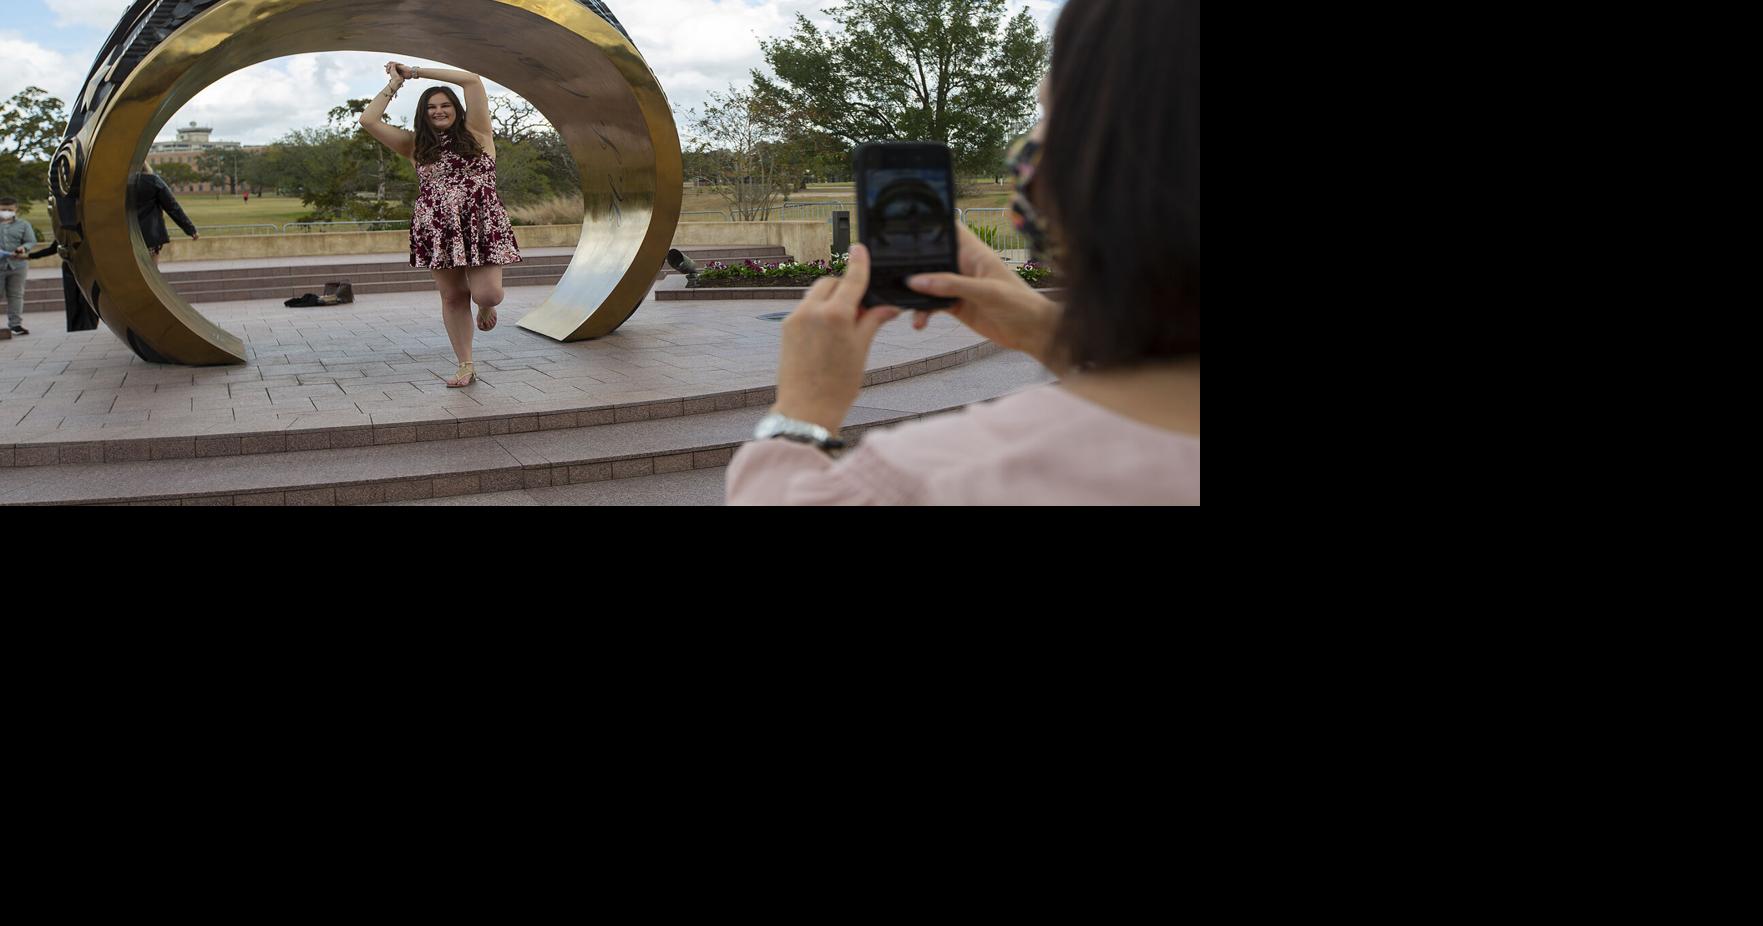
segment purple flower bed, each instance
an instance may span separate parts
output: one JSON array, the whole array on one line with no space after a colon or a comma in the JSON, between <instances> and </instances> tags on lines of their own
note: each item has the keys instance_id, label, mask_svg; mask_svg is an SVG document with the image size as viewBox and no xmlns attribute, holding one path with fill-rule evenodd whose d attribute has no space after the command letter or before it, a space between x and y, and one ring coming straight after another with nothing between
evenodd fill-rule
<instances>
[{"instance_id":1,"label":"purple flower bed","mask_svg":"<svg viewBox=\"0 0 1763 926\"><path fill-rule=\"evenodd\" d=\"M842 256L832 261L796 262L776 262L764 263L750 259L734 263L718 261L711 263L697 274L695 280L688 281L688 286L699 288L728 287L804 287L825 276L842 274L845 268L845 260Z\"/></svg>"},{"instance_id":2,"label":"purple flower bed","mask_svg":"<svg viewBox=\"0 0 1763 926\"><path fill-rule=\"evenodd\" d=\"M746 287L807 287L822 277L843 275L846 265L846 255L840 255L832 261L796 262L761 262L749 259L738 262L711 262L696 275L696 279L688 281L688 288ZM1049 268L1039 262L1029 261L1014 271L1035 289L1053 288L1060 285Z\"/></svg>"}]
</instances>

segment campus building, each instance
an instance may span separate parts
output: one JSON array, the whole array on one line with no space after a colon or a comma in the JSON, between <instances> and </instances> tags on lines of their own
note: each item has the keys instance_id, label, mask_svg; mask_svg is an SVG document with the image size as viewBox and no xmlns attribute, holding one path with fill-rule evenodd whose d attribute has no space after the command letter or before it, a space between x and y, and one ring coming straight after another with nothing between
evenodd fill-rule
<instances>
[{"instance_id":1,"label":"campus building","mask_svg":"<svg viewBox=\"0 0 1763 926\"><path fill-rule=\"evenodd\" d=\"M239 142L211 140L212 127L201 126L192 120L187 127L177 128L177 141L152 143L145 161L159 170L162 165L173 163L187 164L194 170L198 169L197 160L206 153L218 151L242 156L268 150L267 146L242 146ZM216 185L203 180L192 183L171 183L174 192L213 192L244 193L236 184L229 181Z\"/></svg>"}]
</instances>

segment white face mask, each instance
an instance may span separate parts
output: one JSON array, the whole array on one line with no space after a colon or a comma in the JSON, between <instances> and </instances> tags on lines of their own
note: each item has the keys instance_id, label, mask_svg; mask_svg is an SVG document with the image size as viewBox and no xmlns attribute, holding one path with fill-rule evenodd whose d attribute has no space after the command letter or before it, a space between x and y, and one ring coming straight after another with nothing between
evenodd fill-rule
<instances>
[{"instance_id":1,"label":"white face mask","mask_svg":"<svg viewBox=\"0 0 1763 926\"><path fill-rule=\"evenodd\" d=\"M0 210L0 221L10 220L16 217L16 213L14 211L6 210Z\"/></svg>"}]
</instances>

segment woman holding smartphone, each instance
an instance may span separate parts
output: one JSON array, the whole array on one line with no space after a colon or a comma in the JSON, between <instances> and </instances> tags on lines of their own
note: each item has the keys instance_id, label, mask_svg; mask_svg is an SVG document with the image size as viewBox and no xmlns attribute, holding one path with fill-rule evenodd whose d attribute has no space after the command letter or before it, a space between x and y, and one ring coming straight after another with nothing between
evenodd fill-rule
<instances>
[{"instance_id":1,"label":"woman holding smartphone","mask_svg":"<svg viewBox=\"0 0 1763 926\"><path fill-rule=\"evenodd\" d=\"M416 165L421 190L413 207L410 238L410 266L431 269L441 297L443 320L459 364L455 377L445 381L449 387L465 387L476 381L472 355L473 325L471 303L478 304L477 329L489 332L497 324L496 308L503 299L502 266L521 261L510 220L496 190L495 151L487 94L480 76L463 71L412 67L390 61L384 66L391 80L363 112L359 122L377 140ZM418 99L413 132L385 123L381 117L405 80L415 77L457 84L464 90L464 105L450 87L427 88Z\"/></svg>"},{"instance_id":2,"label":"woman holding smartphone","mask_svg":"<svg viewBox=\"0 0 1763 926\"><path fill-rule=\"evenodd\" d=\"M870 344L881 325L900 314L898 307L860 308L870 277L869 254L854 244L845 277L820 281L783 325L776 403L755 436L734 458L726 476L730 504L1200 504L1200 0L1068 0L1055 29L1051 75L1043 88L1044 120L1013 156L1018 184L1015 221L1066 283L1065 302L1056 304L1030 288L983 242L958 224L958 273L919 274L904 281L915 292L958 300L950 313L977 333L1006 348L1025 351L1061 380L949 415L868 434L856 450L836 458L838 430L858 396Z\"/></svg>"}]
</instances>

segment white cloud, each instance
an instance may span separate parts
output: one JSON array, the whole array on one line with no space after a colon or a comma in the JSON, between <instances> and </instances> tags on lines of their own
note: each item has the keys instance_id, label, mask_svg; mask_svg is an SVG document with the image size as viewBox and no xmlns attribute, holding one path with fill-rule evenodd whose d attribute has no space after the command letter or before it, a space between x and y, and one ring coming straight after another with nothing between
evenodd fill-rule
<instances>
[{"instance_id":1,"label":"white cloud","mask_svg":"<svg viewBox=\"0 0 1763 926\"><path fill-rule=\"evenodd\" d=\"M722 90L732 83L745 85L753 68L764 66L759 40L789 35L798 12L823 25L831 22L820 10L829 4L824 0L776 0L752 6L740 0L673 0L667 3L633 4L627 13L614 4L614 10L662 84L671 102L683 110L701 105L707 90Z\"/></svg>"},{"instance_id":2,"label":"white cloud","mask_svg":"<svg viewBox=\"0 0 1763 926\"><path fill-rule=\"evenodd\" d=\"M114 27L130 4L129 0L43 0L44 5L54 14L56 26L87 26L108 30Z\"/></svg>"},{"instance_id":3,"label":"white cloud","mask_svg":"<svg viewBox=\"0 0 1763 926\"><path fill-rule=\"evenodd\" d=\"M47 48L10 31L0 32L0 60L7 64L0 71L0 99L9 98L29 86L41 87L65 102L71 101L78 90L90 63Z\"/></svg>"},{"instance_id":4,"label":"white cloud","mask_svg":"<svg viewBox=\"0 0 1763 926\"><path fill-rule=\"evenodd\" d=\"M703 105L705 92L748 83L750 70L765 67L758 41L789 35L798 12L823 25L831 22L822 12L833 0L611 0L611 5L656 74L683 122L685 110ZM175 114L158 138L173 139L175 127L194 120L213 127L215 139L257 144L270 143L292 129L323 126L329 109L350 98L371 97L383 84L380 67L392 50L369 52L331 52L278 59L233 73L207 88ZM104 37L93 37L91 49L78 53L53 51L12 30L0 33L0 100L33 83L71 103ZM127 0L43 0L61 25L96 26L108 31L128 5ZM1025 7L1047 29L1064 0L1008 0L1012 11ZM400 59L418 65L461 66L464 62L427 61L406 55ZM406 121L410 113L393 113Z\"/></svg>"},{"instance_id":5,"label":"white cloud","mask_svg":"<svg viewBox=\"0 0 1763 926\"><path fill-rule=\"evenodd\" d=\"M821 27L832 27L833 21L821 11L832 5L831 0L764 0L752 4L741 0L672 0L624 5L615 0L610 4L661 83L681 117L689 109L702 106L707 91L721 91L731 84L746 85L754 68L766 70L759 40L785 37L793 31L796 14L802 14ZM1049 30L1065 0L1009 0L1009 16L1025 6L1044 30Z\"/></svg>"},{"instance_id":6,"label":"white cloud","mask_svg":"<svg viewBox=\"0 0 1763 926\"><path fill-rule=\"evenodd\" d=\"M326 125L329 109L343 104L349 97L369 97L384 85L383 76L374 79L386 57L383 53L335 52L278 58L230 74L201 91L175 114L158 136L159 140L173 140L176 128L194 121L214 129L213 139L265 145L296 129Z\"/></svg>"}]
</instances>

